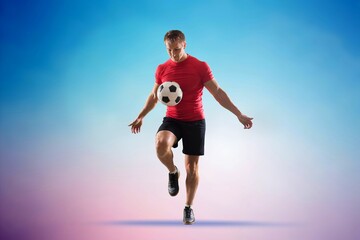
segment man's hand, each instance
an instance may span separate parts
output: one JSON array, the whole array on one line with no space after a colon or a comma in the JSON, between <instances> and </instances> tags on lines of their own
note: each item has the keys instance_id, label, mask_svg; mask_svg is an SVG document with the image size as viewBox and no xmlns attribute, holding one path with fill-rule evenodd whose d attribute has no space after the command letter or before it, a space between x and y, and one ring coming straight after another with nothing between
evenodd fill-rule
<instances>
[{"instance_id":1,"label":"man's hand","mask_svg":"<svg viewBox=\"0 0 360 240\"><path fill-rule=\"evenodd\" d=\"M141 128L142 123L142 119L141 118L137 118L137 119L127 126L131 126L131 132L135 134L139 133Z\"/></svg>"},{"instance_id":2,"label":"man's hand","mask_svg":"<svg viewBox=\"0 0 360 240\"><path fill-rule=\"evenodd\" d=\"M241 114L242 115L238 116L239 121L244 125L244 129L249 129L251 128L253 124L252 122L253 118L251 118L245 115Z\"/></svg>"}]
</instances>

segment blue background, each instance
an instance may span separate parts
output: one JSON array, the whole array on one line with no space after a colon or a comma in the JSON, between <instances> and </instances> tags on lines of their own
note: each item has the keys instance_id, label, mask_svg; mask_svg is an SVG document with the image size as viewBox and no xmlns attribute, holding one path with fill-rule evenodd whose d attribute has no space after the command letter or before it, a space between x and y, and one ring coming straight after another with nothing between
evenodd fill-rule
<instances>
[{"instance_id":1,"label":"blue background","mask_svg":"<svg viewBox=\"0 0 360 240\"><path fill-rule=\"evenodd\" d=\"M359 145L360 126L360 1L252 1L248 0L200 1L66 1L1 1L0 28L0 191L1 233L9 239L24 236L34 240L42 236L54 239L76 238L151 239L173 235L165 225L139 231L130 226L96 227L83 222L159 219L181 220L181 212L185 198L183 190L176 200L170 200L164 191L167 171L156 159L153 144L155 132L165 112L165 107L159 104L145 119L141 135L131 135L128 125L139 113L153 85L156 66L168 59L162 36L170 29L181 29L187 37L187 52L209 64L218 82L242 112L254 118L254 128L244 131L236 118L222 107L204 90L204 105L207 122L206 154L201 162L201 183L194 208L199 219L219 219L239 221L297 222L309 226L301 229L280 229L248 231L246 227L195 232L211 240L226 235L228 240L243 237L250 239L333 239L357 239L360 235L355 225L359 222L360 182ZM181 150L175 150L177 164L182 167ZM177 228L179 240L190 233ZM133 189L147 189L141 194ZM69 226L77 223L76 231ZM163 206L156 211L154 205Z\"/></svg>"}]
</instances>

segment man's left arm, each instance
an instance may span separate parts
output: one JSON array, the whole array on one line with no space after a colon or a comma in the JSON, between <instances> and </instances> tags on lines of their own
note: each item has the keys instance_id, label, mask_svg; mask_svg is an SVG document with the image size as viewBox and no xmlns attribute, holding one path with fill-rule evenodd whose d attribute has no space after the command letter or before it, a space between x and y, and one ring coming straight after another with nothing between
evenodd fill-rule
<instances>
[{"instance_id":1,"label":"man's left arm","mask_svg":"<svg viewBox=\"0 0 360 240\"><path fill-rule=\"evenodd\" d=\"M219 104L231 112L235 115L236 115L239 120L244 126L245 129L250 129L252 126L252 119L254 118L251 118L241 113L241 111L235 106L226 93L219 85L214 78L213 80L206 81L204 85L207 90L211 93Z\"/></svg>"}]
</instances>

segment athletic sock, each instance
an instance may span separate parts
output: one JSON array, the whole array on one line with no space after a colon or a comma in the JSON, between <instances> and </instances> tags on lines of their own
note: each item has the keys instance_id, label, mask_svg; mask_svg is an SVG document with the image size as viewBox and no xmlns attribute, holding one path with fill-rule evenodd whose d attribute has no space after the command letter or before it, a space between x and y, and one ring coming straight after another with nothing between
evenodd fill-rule
<instances>
[{"instance_id":1,"label":"athletic sock","mask_svg":"<svg viewBox=\"0 0 360 240\"><path fill-rule=\"evenodd\" d=\"M178 170L176 166L174 167L176 168L174 172L170 172L170 174L174 174L178 172Z\"/></svg>"}]
</instances>

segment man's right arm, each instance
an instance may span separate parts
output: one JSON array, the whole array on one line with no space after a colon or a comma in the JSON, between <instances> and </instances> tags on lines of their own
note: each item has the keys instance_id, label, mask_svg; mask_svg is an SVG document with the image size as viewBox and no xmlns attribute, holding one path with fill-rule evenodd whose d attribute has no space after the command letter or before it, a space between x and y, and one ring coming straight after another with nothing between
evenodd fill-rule
<instances>
[{"instance_id":1,"label":"man's right arm","mask_svg":"<svg viewBox=\"0 0 360 240\"><path fill-rule=\"evenodd\" d=\"M143 118L154 108L158 100L157 99L157 90L159 86L156 82L150 94L147 99L144 107L137 117L132 123L127 126L130 126L131 128L131 132L137 134L135 133L139 133L141 128Z\"/></svg>"}]
</instances>

